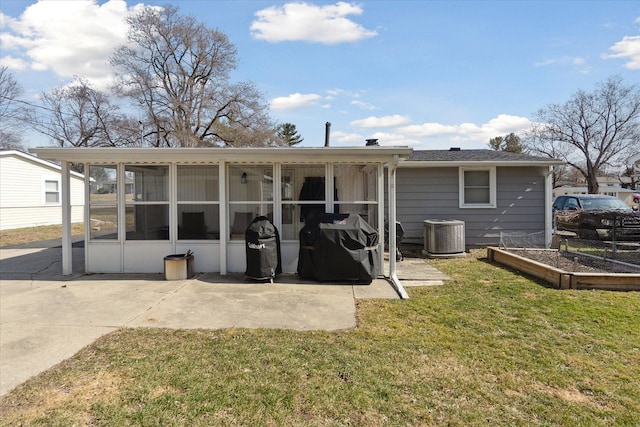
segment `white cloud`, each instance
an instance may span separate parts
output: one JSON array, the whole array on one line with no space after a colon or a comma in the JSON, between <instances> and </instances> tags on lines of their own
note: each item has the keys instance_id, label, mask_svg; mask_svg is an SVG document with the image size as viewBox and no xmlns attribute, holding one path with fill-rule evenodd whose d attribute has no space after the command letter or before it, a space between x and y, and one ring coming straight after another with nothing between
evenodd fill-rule
<instances>
[{"instance_id":1,"label":"white cloud","mask_svg":"<svg viewBox=\"0 0 640 427\"><path fill-rule=\"evenodd\" d=\"M330 144L332 145L335 143L339 145L343 145L352 146L361 144L364 145L365 139L363 135L356 133L348 133L340 131L334 131L330 133Z\"/></svg>"},{"instance_id":2,"label":"white cloud","mask_svg":"<svg viewBox=\"0 0 640 427\"><path fill-rule=\"evenodd\" d=\"M352 121L350 124L353 126L363 128L372 128L391 127L395 127L405 125L411 122L409 118L401 115L392 115L379 117L371 116L364 119Z\"/></svg>"},{"instance_id":3,"label":"white cloud","mask_svg":"<svg viewBox=\"0 0 640 427\"><path fill-rule=\"evenodd\" d=\"M374 110L377 108L373 105L362 101L357 100L353 100L352 102L351 100L351 105L354 105L366 110Z\"/></svg>"},{"instance_id":4,"label":"white cloud","mask_svg":"<svg viewBox=\"0 0 640 427\"><path fill-rule=\"evenodd\" d=\"M369 30L347 18L348 15L360 15L364 11L361 7L355 4L343 2L339 2L333 5L322 6L303 2L295 2L263 9L255 13L257 19L253 21L250 27L251 35L257 39L265 40L271 42L294 41L308 41L326 44L336 44L346 42L354 42L378 35L375 31Z\"/></svg>"},{"instance_id":5,"label":"white cloud","mask_svg":"<svg viewBox=\"0 0 640 427\"><path fill-rule=\"evenodd\" d=\"M366 142L366 139L378 139L378 143L382 146L417 146L420 144L420 140L414 138L410 138L401 133L377 132L371 134L349 133L341 131L336 131L331 133L331 146L364 146Z\"/></svg>"},{"instance_id":6,"label":"white cloud","mask_svg":"<svg viewBox=\"0 0 640 427\"><path fill-rule=\"evenodd\" d=\"M270 103L271 108L275 110L289 110L306 107L317 105L318 101L323 97L317 94L305 94L295 93L284 97L278 97L271 100Z\"/></svg>"},{"instance_id":7,"label":"white cloud","mask_svg":"<svg viewBox=\"0 0 640 427\"><path fill-rule=\"evenodd\" d=\"M28 63L22 59L9 56L0 57L0 66L5 66L9 68L9 69L21 71L27 69Z\"/></svg>"},{"instance_id":8,"label":"white cloud","mask_svg":"<svg viewBox=\"0 0 640 427\"><path fill-rule=\"evenodd\" d=\"M614 53L610 54L603 54L603 58L627 58L630 60L625 65L626 68L633 69L640 69L640 36L626 36L621 40L608 49ZM640 17L635 21L640 23Z\"/></svg>"},{"instance_id":9,"label":"white cloud","mask_svg":"<svg viewBox=\"0 0 640 427\"><path fill-rule=\"evenodd\" d=\"M550 58L534 63L534 67L558 66L562 66L569 65L573 66L576 71L582 74L588 74L592 69L588 64L587 60L581 57L577 57L563 56L565 57Z\"/></svg>"},{"instance_id":10,"label":"white cloud","mask_svg":"<svg viewBox=\"0 0 640 427\"><path fill-rule=\"evenodd\" d=\"M10 53L1 61L6 61L16 67L30 68L34 70L51 70L60 77L70 78L76 75L84 76L94 82L105 81L110 73L109 58L115 46L125 42L127 28L125 19L129 10L124 0L110 0L100 5L96 0L57 1L40 1L26 8L23 14L18 18L2 17L2 32L0 36L0 46L5 54Z\"/></svg>"},{"instance_id":11,"label":"white cloud","mask_svg":"<svg viewBox=\"0 0 640 427\"><path fill-rule=\"evenodd\" d=\"M345 93L345 90L336 88L338 89L331 89L326 91L328 95L327 94L327 99L332 99L337 96L341 95Z\"/></svg>"},{"instance_id":12,"label":"white cloud","mask_svg":"<svg viewBox=\"0 0 640 427\"><path fill-rule=\"evenodd\" d=\"M487 149L489 140L497 136L503 136L512 132L521 136L531 128L532 122L524 117L502 114L482 124L468 123L451 124L427 123L393 127L393 130L367 132L368 128L361 126L363 132L352 132L337 125L331 130L330 146L364 146L367 139L378 139L378 143L382 146L408 146L418 150L427 149L446 149L453 146L457 146L469 149ZM399 120L405 123L409 120L399 115L387 116ZM352 121L349 126L355 126Z\"/></svg>"},{"instance_id":13,"label":"white cloud","mask_svg":"<svg viewBox=\"0 0 640 427\"><path fill-rule=\"evenodd\" d=\"M452 141L477 142L488 143L489 140L494 137L508 134L512 132L518 134L531 128L531 122L528 118L501 114L486 123L479 125L472 123L463 123L455 125L446 125L438 123L425 123L418 125L411 125L398 128L397 131L409 137L424 138L448 136Z\"/></svg>"}]
</instances>

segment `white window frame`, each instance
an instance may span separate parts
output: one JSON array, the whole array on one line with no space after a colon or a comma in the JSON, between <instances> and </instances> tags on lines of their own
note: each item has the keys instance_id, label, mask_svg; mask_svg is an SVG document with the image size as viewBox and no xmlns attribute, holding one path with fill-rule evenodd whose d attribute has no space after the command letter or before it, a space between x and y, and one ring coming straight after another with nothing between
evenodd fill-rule
<instances>
[{"instance_id":1,"label":"white window frame","mask_svg":"<svg viewBox=\"0 0 640 427\"><path fill-rule=\"evenodd\" d=\"M479 208L488 209L497 207L496 186L496 167L459 167L459 208L465 209L466 208ZM489 171L489 203L465 203L464 199L465 191L464 173L467 171Z\"/></svg>"},{"instance_id":2,"label":"white window frame","mask_svg":"<svg viewBox=\"0 0 640 427\"><path fill-rule=\"evenodd\" d=\"M61 181L60 177L52 176L48 177L43 178L42 186L43 190L42 195L43 205L52 206L59 206L61 203ZM47 201L47 193L53 193L53 191L47 191L47 182L55 182L57 186L57 202L51 202Z\"/></svg>"}]
</instances>

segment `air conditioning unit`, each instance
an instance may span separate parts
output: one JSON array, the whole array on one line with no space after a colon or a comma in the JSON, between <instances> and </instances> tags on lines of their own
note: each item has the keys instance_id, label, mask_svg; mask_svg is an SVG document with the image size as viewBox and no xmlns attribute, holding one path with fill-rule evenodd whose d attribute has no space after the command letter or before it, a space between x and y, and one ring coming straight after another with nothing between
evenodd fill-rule
<instances>
[{"instance_id":1,"label":"air conditioning unit","mask_svg":"<svg viewBox=\"0 0 640 427\"><path fill-rule=\"evenodd\" d=\"M424 221L424 244L423 255L430 257L465 257L465 225L464 221L456 220L431 219Z\"/></svg>"}]
</instances>

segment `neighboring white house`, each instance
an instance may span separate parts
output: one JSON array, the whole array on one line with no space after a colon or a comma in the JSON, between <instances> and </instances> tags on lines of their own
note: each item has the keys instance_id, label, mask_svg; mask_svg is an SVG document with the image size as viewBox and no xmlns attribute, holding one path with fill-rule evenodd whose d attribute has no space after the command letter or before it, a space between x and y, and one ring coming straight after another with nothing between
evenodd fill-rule
<instances>
[{"instance_id":1,"label":"neighboring white house","mask_svg":"<svg viewBox=\"0 0 640 427\"><path fill-rule=\"evenodd\" d=\"M632 188L633 182L637 182L640 178L640 152L629 157L627 164L632 167L632 177L622 177L626 180L624 188L619 178L610 177L598 177L599 189L599 194L614 196L622 200L630 206L634 206L635 202L633 200L632 193L637 192L640 188ZM573 185L569 184L554 188L553 193L554 198L561 195L580 194L588 194L587 183L577 183Z\"/></svg>"},{"instance_id":2,"label":"neighboring white house","mask_svg":"<svg viewBox=\"0 0 640 427\"><path fill-rule=\"evenodd\" d=\"M630 206L634 205L632 198L633 189L622 187L619 180L616 178L598 177L599 189L599 194L613 196L619 198ZM553 189L553 195L554 199L560 195L581 194L588 194L588 189L586 184L577 184L575 185L564 185Z\"/></svg>"},{"instance_id":3,"label":"neighboring white house","mask_svg":"<svg viewBox=\"0 0 640 427\"><path fill-rule=\"evenodd\" d=\"M7 150L0 152L0 230L12 229L44 225L62 224L61 193L61 167L53 163L39 159L31 155L19 151ZM84 176L73 171L70 175L71 187L71 222L84 222Z\"/></svg>"}]
</instances>

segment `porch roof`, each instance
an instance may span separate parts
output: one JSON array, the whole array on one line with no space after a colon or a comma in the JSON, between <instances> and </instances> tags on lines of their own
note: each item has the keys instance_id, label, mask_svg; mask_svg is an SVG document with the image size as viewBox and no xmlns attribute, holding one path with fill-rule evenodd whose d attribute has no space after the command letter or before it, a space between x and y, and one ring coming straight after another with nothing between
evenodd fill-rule
<instances>
[{"instance_id":1,"label":"porch roof","mask_svg":"<svg viewBox=\"0 0 640 427\"><path fill-rule=\"evenodd\" d=\"M252 148L248 147L236 148L115 148L108 147L90 148L39 147L30 149L38 158L56 161L64 161L76 163L99 163L103 164L124 162L133 163L170 163L174 162L189 163L243 162L250 163L292 163L345 162L351 163L366 162L386 162L407 159L414 150L407 147L365 147L288 147Z\"/></svg>"}]
</instances>

